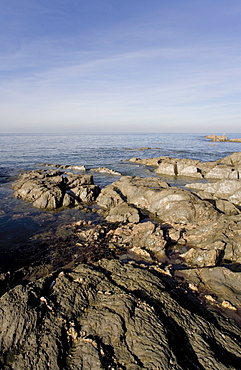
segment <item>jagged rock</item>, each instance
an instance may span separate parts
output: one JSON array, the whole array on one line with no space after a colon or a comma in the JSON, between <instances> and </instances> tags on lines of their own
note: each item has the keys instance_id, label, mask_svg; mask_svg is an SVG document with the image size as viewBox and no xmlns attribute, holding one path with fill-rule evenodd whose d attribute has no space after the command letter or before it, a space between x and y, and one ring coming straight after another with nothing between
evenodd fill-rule
<instances>
[{"instance_id":1,"label":"jagged rock","mask_svg":"<svg viewBox=\"0 0 241 370\"><path fill-rule=\"evenodd\" d=\"M85 185L81 186L77 186L69 189L67 193L75 199L75 204L77 205L81 202L86 203L90 203L94 202L98 195L100 191L99 186L95 185Z\"/></svg>"},{"instance_id":2,"label":"jagged rock","mask_svg":"<svg viewBox=\"0 0 241 370\"><path fill-rule=\"evenodd\" d=\"M72 197L67 193L65 193L63 199L62 205L63 207L67 207L74 206L75 202L74 198Z\"/></svg>"},{"instance_id":3,"label":"jagged rock","mask_svg":"<svg viewBox=\"0 0 241 370\"><path fill-rule=\"evenodd\" d=\"M74 204L78 204L80 202L89 203L95 201L100 191L99 187L93 184L93 177L90 175L81 175L67 174L63 172L54 170L50 171L41 170L39 171L30 171L20 176L20 178L12 184L12 187L15 191L14 195L19 198L21 198L32 202L35 207L39 208L52 210L64 206L70 206Z\"/></svg>"},{"instance_id":4,"label":"jagged rock","mask_svg":"<svg viewBox=\"0 0 241 370\"><path fill-rule=\"evenodd\" d=\"M200 161L196 160L188 159L181 159L166 157L161 158L163 159L159 159L159 161L158 168L154 171L158 174L161 175L182 176L189 177L202 178L202 176L201 172L198 167Z\"/></svg>"},{"instance_id":5,"label":"jagged rock","mask_svg":"<svg viewBox=\"0 0 241 370\"><path fill-rule=\"evenodd\" d=\"M143 257L145 253L149 260L157 260L185 267L186 266L193 268L198 267L216 266L221 263L233 262L237 262L241 261L241 243L240 239L241 231L241 222L229 220L224 217L215 221L207 220L186 224L186 225L165 223L156 224L150 221L142 222L136 224L132 222L118 226L114 225L103 226L97 230L95 226L88 226L87 230L77 231L81 240L89 245L91 242L99 240L104 245L121 253L123 249L130 250Z\"/></svg>"},{"instance_id":6,"label":"jagged rock","mask_svg":"<svg viewBox=\"0 0 241 370\"><path fill-rule=\"evenodd\" d=\"M62 197L62 189L64 185L64 180L61 175L59 171L51 171L47 173L43 171L31 171L27 173L22 175L12 186L15 191L15 195L16 197L25 199L33 203L33 205L39 208L55 209L61 205Z\"/></svg>"},{"instance_id":7,"label":"jagged rock","mask_svg":"<svg viewBox=\"0 0 241 370\"><path fill-rule=\"evenodd\" d=\"M54 187L51 189L44 189L41 195L40 191L36 196L37 199L33 202L33 206L39 208L44 209L48 209L50 210L55 209L60 207L62 202L62 191L58 187Z\"/></svg>"},{"instance_id":8,"label":"jagged rock","mask_svg":"<svg viewBox=\"0 0 241 370\"><path fill-rule=\"evenodd\" d=\"M224 262L228 262L241 263L241 221L239 216L238 220L240 221L234 221L232 225L230 222L228 230L224 230L227 237L227 242L224 255L223 258Z\"/></svg>"},{"instance_id":9,"label":"jagged rock","mask_svg":"<svg viewBox=\"0 0 241 370\"><path fill-rule=\"evenodd\" d=\"M206 173L207 173L212 170L216 165L217 167L218 161L214 161L212 162L199 162L198 164L198 168L203 177L205 177Z\"/></svg>"},{"instance_id":10,"label":"jagged rock","mask_svg":"<svg viewBox=\"0 0 241 370\"><path fill-rule=\"evenodd\" d=\"M170 263L191 267L191 268L198 267L216 266L226 261L233 262L241 261L241 247L240 236L241 234L239 222L231 221L224 216L215 221L207 220L186 224L184 229L183 224L173 224L175 225L165 224L161 225L162 229L165 230L165 236L168 243L166 246L166 252Z\"/></svg>"},{"instance_id":11,"label":"jagged rock","mask_svg":"<svg viewBox=\"0 0 241 370\"><path fill-rule=\"evenodd\" d=\"M155 171L157 174L164 175L173 176L177 176L177 165L173 163L161 163Z\"/></svg>"},{"instance_id":12,"label":"jagged rock","mask_svg":"<svg viewBox=\"0 0 241 370\"><path fill-rule=\"evenodd\" d=\"M74 174L70 174L67 179L67 184L69 188L73 188L85 185L93 185L93 176L91 175L84 175Z\"/></svg>"},{"instance_id":13,"label":"jagged rock","mask_svg":"<svg viewBox=\"0 0 241 370\"><path fill-rule=\"evenodd\" d=\"M200 301L191 294L175 287L170 278L168 283L172 288L170 294L166 288L167 275L154 273L129 265L123 265L115 260L102 260L97 266L79 265L73 270L67 270L25 286L18 286L1 297L0 326L1 364L2 368L12 368L17 370L68 369L157 369L238 369L240 365L240 326L214 313L208 313Z\"/></svg>"},{"instance_id":14,"label":"jagged rock","mask_svg":"<svg viewBox=\"0 0 241 370\"><path fill-rule=\"evenodd\" d=\"M215 266L218 264L216 263L220 261L220 256L224 248L224 244L220 242L216 242L215 244L213 243L211 247L213 249L207 249L193 248L189 249L186 253L180 254L180 257L183 258L186 264L191 267L206 267ZM214 248L216 247L217 249Z\"/></svg>"},{"instance_id":15,"label":"jagged rock","mask_svg":"<svg viewBox=\"0 0 241 370\"><path fill-rule=\"evenodd\" d=\"M192 166L183 166L183 168L177 167L178 169L178 175L181 176L191 177L200 178L201 180L202 176L202 175L199 170L196 166L190 165Z\"/></svg>"},{"instance_id":16,"label":"jagged rock","mask_svg":"<svg viewBox=\"0 0 241 370\"><path fill-rule=\"evenodd\" d=\"M216 208L225 214L229 216L230 215L236 215L240 214L240 210L232 203L229 201L221 199L219 199L215 201L215 204Z\"/></svg>"}]
</instances>

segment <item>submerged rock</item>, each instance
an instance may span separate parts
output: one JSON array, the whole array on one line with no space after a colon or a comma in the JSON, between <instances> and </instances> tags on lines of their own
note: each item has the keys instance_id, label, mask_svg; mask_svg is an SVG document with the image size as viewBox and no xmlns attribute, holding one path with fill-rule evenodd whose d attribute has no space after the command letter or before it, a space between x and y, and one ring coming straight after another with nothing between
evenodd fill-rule
<instances>
[{"instance_id":1,"label":"submerged rock","mask_svg":"<svg viewBox=\"0 0 241 370\"><path fill-rule=\"evenodd\" d=\"M0 325L1 367L6 368L31 370L54 369L173 369L238 369L240 365L240 326L217 314L208 312L198 299L191 293L177 287L173 281L165 275L158 272L151 273L136 266L124 265L115 260L102 260L98 264L90 266L83 264L77 265L74 269L63 271L25 286L18 286L3 295L0 299Z\"/></svg>"}]
</instances>

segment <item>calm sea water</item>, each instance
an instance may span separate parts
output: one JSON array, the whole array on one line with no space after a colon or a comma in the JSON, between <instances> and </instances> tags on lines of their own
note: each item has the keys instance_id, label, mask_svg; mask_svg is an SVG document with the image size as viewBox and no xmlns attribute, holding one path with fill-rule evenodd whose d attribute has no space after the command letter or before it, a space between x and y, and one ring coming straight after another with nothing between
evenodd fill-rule
<instances>
[{"instance_id":1,"label":"calm sea water","mask_svg":"<svg viewBox=\"0 0 241 370\"><path fill-rule=\"evenodd\" d=\"M54 230L57 224L65 223L77 218L89 217L76 210L67 210L62 212L50 213L35 209L27 202L14 198L11 188L11 183L16 177L19 172L41 167L40 163L83 165L88 169L103 166L119 171L124 175L155 176L151 169L132 164L124 160L133 157L145 158L156 157L163 155L178 158L187 158L198 159L202 161L214 161L235 152L241 151L241 143L211 143L204 138L205 134L175 134L170 134L36 134L0 134L0 266L0 272L4 267L6 260L11 261L10 255L14 256L18 248L22 248L23 244L37 233L46 230ZM116 177L99 174L94 174L94 183L104 186L116 180ZM229 139L241 137L241 133L227 135ZM170 179L171 185L176 184L174 179ZM150 148L143 150L138 150L144 147Z\"/></svg>"}]
</instances>

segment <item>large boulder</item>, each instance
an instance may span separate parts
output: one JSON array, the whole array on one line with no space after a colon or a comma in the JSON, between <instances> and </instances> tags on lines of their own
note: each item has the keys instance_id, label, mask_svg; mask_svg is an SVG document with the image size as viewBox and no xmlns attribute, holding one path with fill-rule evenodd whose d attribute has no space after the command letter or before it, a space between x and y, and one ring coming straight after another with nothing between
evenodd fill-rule
<instances>
[{"instance_id":1,"label":"large boulder","mask_svg":"<svg viewBox=\"0 0 241 370\"><path fill-rule=\"evenodd\" d=\"M169 245L166 249L169 260L172 264L176 264L193 268L196 267L205 267L218 265L223 260L227 246L229 242L227 235L229 231L230 223L224 218L220 218L217 220L200 220L194 223L186 224L184 228L182 224L174 224L168 226L168 235L171 239L169 241ZM165 225L162 225L163 230Z\"/></svg>"},{"instance_id":2,"label":"large boulder","mask_svg":"<svg viewBox=\"0 0 241 370\"><path fill-rule=\"evenodd\" d=\"M135 178L126 176L114 183L116 188L118 188L124 197L126 197L128 203L135 205L138 208L146 210L155 215L161 220L166 222L183 223L193 222L202 219L214 219L218 217L218 213L210 203L202 200L194 194L188 191L174 187L165 187L161 182L158 187L158 183L156 180L156 187L150 185L152 180L144 179L136 177Z\"/></svg>"},{"instance_id":3,"label":"large boulder","mask_svg":"<svg viewBox=\"0 0 241 370\"><path fill-rule=\"evenodd\" d=\"M42 170L40 171L31 171L22 175L18 180L13 183L12 187L15 191L14 195L18 198L21 198L32 202L34 206L38 208L55 209L61 206L63 194L62 194L65 182L65 180L62 176L62 173L59 171L50 171L46 172Z\"/></svg>"},{"instance_id":4,"label":"large boulder","mask_svg":"<svg viewBox=\"0 0 241 370\"><path fill-rule=\"evenodd\" d=\"M90 266L81 263L73 269L60 272L25 286L18 286L3 295L0 299L0 325L1 367L5 369L28 370L57 369L127 369L177 369L181 370L192 369L238 369L240 365L240 327L234 322L228 321L222 316L208 313L199 300L185 290L176 288L172 280L159 272L155 274L132 265L124 265L115 260L102 260L98 264Z\"/></svg>"}]
</instances>

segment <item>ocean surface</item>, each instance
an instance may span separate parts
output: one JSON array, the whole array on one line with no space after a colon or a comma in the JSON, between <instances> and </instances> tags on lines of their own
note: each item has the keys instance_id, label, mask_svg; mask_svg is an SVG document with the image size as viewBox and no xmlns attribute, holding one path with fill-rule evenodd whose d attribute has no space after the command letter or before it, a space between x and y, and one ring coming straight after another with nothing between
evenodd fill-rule
<instances>
[{"instance_id":1,"label":"ocean surface","mask_svg":"<svg viewBox=\"0 0 241 370\"><path fill-rule=\"evenodd\" d=\"M93 215L85 214L79 210L67 210L56 212L46 212L36 209L23 200L14 198L11 183L17 176L21 172L37 168L43 168L42 164L84 165L88 171L92 168L101 167L107 167L117 171L124 175L156 176L152 169L130 163L125 160L133 157L146 158L165 156L196 159L203 161L214 161L235 152L241 151L241 143L227 142L223 143L219 142L212 143L205 138L205 134L176 134L172 133L148 134L81 134L0 134L0 141L0 272L11 268L11 263L15 264L22 252L28 255L29 249L23 249L35 235L44 231L54 232L57 226L81 218L93 218ZM119 177L93 173L94 182L102 187L116 180ZM166 179L171 185L184 186L183 182L172 178ZM241 133L227 134L228 139L241 137ZM97 214L94 219L98 222Z\"/></svg>"}]
</instances>

